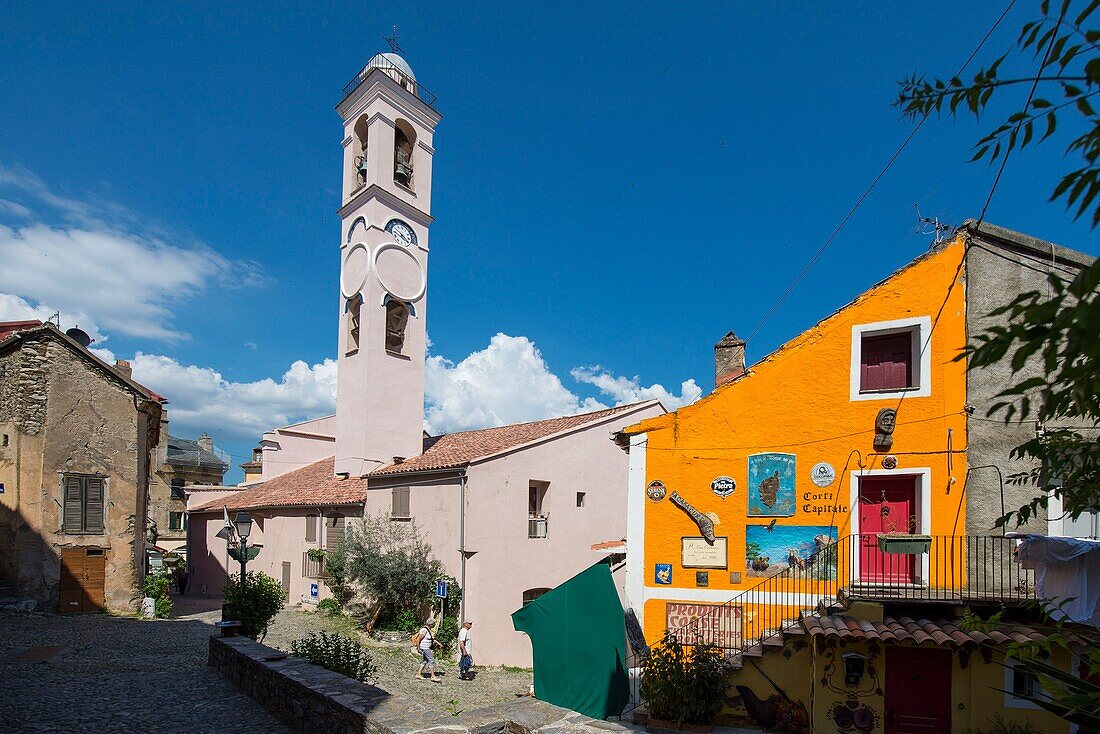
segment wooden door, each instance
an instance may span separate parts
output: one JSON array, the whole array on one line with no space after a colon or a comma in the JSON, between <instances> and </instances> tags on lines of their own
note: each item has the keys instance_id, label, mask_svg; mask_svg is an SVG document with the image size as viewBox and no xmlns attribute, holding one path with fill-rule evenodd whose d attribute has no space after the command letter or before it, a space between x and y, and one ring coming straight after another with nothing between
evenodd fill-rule
<instances>
[{"instance_id":1,"label":"wooden door","mask_svg":"<svg viewBox=\"0 0 1100 734\"><path fill-rule=\"evenodd\" d=\"M95 611L102 611L105 607L105 551L101 548L66 548L61 550L61 568L59 590L59 612L64 613L77 613Z\"/></svg>"},{"instance_id":2,"label":"wooden door","mask_svg":"<svg viewBox=\"0 0 1100 734\"><path fill-rule=\"evenodd\" d=\"M885 734L948 734L950 730L952 652L943 649L906 647L888 645L886 649L885 684Z\"/></svg>"},{"instance_id":3,"label":"wooden door","mask_svg":"<svg viewBox=\"0 0 1100 734\"><path fill-rule=\"evenodd\" d=\"M860 560L860 581L866 583L893 584L907 584L915 582L915 555L886 554L878 549L877 533L915 532L917 528L916 509L916 476L897 476L865 477L860 479L859 504Z\"/></svg>"},{"instance_id":4,"label":"wooden door","mask_svg":"<svg viewBox=\"0 0 1100 734\"><path fill-rule=\"evenodd\" d=\"M284 600L289 599L291 583L291 563L285 560L281 565L281 583Z\"/></svg>"}]
</instances>

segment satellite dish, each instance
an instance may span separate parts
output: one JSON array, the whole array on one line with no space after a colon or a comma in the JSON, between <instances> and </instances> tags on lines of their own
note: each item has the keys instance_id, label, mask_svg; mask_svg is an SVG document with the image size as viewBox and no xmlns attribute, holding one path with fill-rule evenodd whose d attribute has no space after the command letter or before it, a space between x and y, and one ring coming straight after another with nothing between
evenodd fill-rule
<instances>
[{"instance_id":1,"label":"satellite dish","mask_svg":"<svg viewBox=\"0 0 1100 734\"><path fill-rule=\"evenodd\" d=\"M74 327L66 330L65 334L84 347L88 347L93 341L87 333L77 327Z\"/></svg>"}]
</instances>

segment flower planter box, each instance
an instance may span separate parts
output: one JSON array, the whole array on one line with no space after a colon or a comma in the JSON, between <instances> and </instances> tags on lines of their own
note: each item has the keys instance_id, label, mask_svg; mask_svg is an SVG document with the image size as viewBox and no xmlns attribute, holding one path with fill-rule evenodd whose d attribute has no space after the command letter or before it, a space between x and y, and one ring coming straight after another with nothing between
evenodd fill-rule
<instances>
[{"instance_id":1,"label":"flower planter box","mask_svg":"<svg viewBox=\"0 0 1100 734\"><path fill-rule=\"evenodd\" d=\"M929 552L932 539L930 535L902 534L895 535L887 534L878 534L877 543L880 550L885 553L890 554L916 555Z\"/></svg>"}]
</instances>

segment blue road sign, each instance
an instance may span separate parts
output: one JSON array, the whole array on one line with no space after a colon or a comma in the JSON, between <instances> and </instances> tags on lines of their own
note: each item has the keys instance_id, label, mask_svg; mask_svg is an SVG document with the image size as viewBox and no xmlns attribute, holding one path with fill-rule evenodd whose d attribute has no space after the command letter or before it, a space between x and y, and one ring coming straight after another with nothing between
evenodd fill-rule
<instances>
[{"instance_id":1,"label":"blue road sign","mask_svg":"<svg viewBox=\"0 0 1100 734\"><path fill-rule=\"evenodd\" d=\"M319 585L316 583L310 583L310 597L316 599L319 595Z\"/></svg>"},{"instance_id":2,"label":"blue road sign","mask_svg":"<svg viewBox=\"0 0 1100 734\"><path fill-rule=\"evenodd\" d=\"M446 579L441 579L436 582L436 586L435 595L438 598L443 599L447 598L448 585Z\"/></svg>"}]
</instances>

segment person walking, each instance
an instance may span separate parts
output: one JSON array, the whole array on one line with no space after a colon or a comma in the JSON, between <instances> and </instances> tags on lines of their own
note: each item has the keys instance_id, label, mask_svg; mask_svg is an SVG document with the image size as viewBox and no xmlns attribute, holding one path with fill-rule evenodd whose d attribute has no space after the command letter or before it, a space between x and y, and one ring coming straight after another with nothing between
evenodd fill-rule
<instances>
[{"instance_id":1,"label":"person walking","mask_svg":"<svg viewBox=\"0 0 1100 734\"><path fill-rule=\"evenodd\" d=\"M422 680L426 672L432 681L441 683L443 678L436 673L436 662L433 650L435 639L432 629L435 623L434 616L429 616L425 621L414 639L422 657L422 661L416 679Z\"/></svg>"},{"instance_id":2,"label":"person walking","mask_svg":"<svg viewBox=\"0 0 1100 734\"><path fill-rule=\"evenodd\" d=\"M471 630L473 622L469 620L465 620L458 634L459 651L460 655L459 664L459 678L462 680L473 680L473 675L471 669L473 664L472 651L472 635Z\"/></svg>"}]
</instances>

